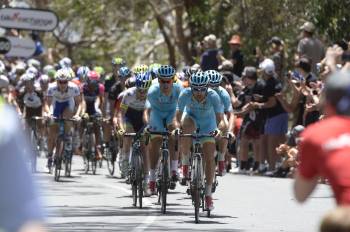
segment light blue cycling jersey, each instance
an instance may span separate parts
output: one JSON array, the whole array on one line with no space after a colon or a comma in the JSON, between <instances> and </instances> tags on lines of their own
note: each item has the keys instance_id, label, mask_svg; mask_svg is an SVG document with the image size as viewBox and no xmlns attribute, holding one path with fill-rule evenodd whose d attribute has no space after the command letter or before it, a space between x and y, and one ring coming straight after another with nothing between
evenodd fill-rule
<instances>
[{"instance_id":1,"label":"light blue cycling jersey","mask_svg":"<svg viewBox=\"0 0 350 232\"><path fill-rule=\"evenodd\" d=\"M231 102L231 98L229 94L226 89L220 86L212 89L219 95L219 96L224 107L224 111L225 113L230 112L234 111L233 110Z\"/></svg>"},{"instance_id":2,"label":"light blue cycling jersey","mask_svg":"<svg viewBox=\"0 0 350 232\"><path fill-rule=\"evenodd\" d=\"M175 115L177 103L180 93L183 89L181 85L177 83L173 83L172 92L169 96L163 94L160 89L159 83L154 83L148 91L146 103L146 108L151 109L150 116L150 120L149 125L153 131L164 131L163 119L165 119L168 126L172 121Z\"/></svg>"},{"instance_id":3,"label":"light blue cycling jersey","mask_svg":"<svg viewBox=\"0 0 350 232\"><path fill-rule=\"evenodd\" d=\"M200 133L209 133L217 128L216 117L216 113L224 113L224 108L219 96L214 90L208 88L207 96L203 102L199 102L193 98L192 92L190 88L185 88L181 93L179 99L177 108L180 112L184 112L184 117L188 116L193 119L194 123L195 123L197 128L200 127Z\"/></svg>"}]
</instances>

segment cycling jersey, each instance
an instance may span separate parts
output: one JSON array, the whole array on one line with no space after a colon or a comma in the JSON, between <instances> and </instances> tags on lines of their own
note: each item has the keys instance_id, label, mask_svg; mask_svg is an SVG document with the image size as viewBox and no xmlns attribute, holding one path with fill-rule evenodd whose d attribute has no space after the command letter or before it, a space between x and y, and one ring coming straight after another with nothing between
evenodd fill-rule
<instances>
[{"instance_id":1,"label":"cycling jersey","mask_svg":"<svg viewBox=\"0 0 350 232\"><path fill-rule=\"evenodd\" d=\"M90 115L95 115L99 110L96 109L95 104L96 101L99 96L103 96L104 92L104 86L101 84L97 84L95 85L90 89L88 84L84 84L82 87L83 97L84 95L84 100L86 104L86 113Z\"/></svg>"},{"instance_id":2,"label":"cycling jersey","mask_svg":"<svg viewBox=\"0 0 350 232\"><path fill-rule=\"evenodd\" d=\"M223 113L224 109L223 104L220 103L220 98L218 94L214 90L210 89L207 90L207 94L205 98L201 103L195 100L192 94L191 88L185 88L181 93L178 102L177 108L180 112L184 112L183 118L188 117L192 118L197 128L199 127L199 133L209 133L213 131L217 128L216 117L216 113Z\"/></svg>"},{"instance_id":3,"label":"cycling jersey","mask_svg":"<svg viewBox=\"0 0 350 232\"><path fill-rule=\"evenodd\" d=\"M118 82L114 76L111 76L111 77L105 80L105 90L108 94L108 99L110 100L114 100L114 101L118 99L118 95L124 90L122 87L121 83L118 79Z\"/></svg>"},{"instance_id":4,"label":"cycling jersey","mask_svg":"<svg viewBox=\"0 0 350 232\"><path fill-rule=\"evenodd\" d=\"M22 88L19 93L18 98L18 100L25 110L25 118L28 119L35 116L41 116L42 114L43 96L42 92L37 89L31 92L26 92L25 88Z\"/></svg>"},{"instance_id":5,"label":"cycling jersey","mask_svg":"<svg viewBox=\"0 0 350 232\"><path fill-rule=\"evenodd\" d=\"M231 101L230 95L228 94L227 90L220 86L212 89L219 95L219 96L222 103L224 107L224 111L225 113L233 111Z\"/></svg>"},{"instance_id":6,"label":"cycling jersey","mask_svg":"<svg viewBox=\"0 0 350 232\"><path fill-rule=\"evenodd\" d=\"M79 87L75 84L71 82L68 82L68 85L66 91L62 92L58 89L57 83L53 83L49 85L47 97L52 97L52 103L53 113L54 117L60 117L67 106L72 112L74 109L74 104L75 106L74 98L80 95Z\"/></svg>"},{"instance_id":7,"label":"cycling jersey","mask_svg":"<svg viewBox=\"0 0 350 232\"><path fill-rule=\"evenodd\" d=\"M149 125L153 131L164 131L163 119L165 119L168 126L172 121L175 115L176 108L178 99L182 90L182 86L177 83L173 84L171 95L167 96L162 93L160 89L159 83L155 83L157 84L152 85L148 91L147 99L146 104L146 108L151 109L150 116L150 120Z\"/></svg>"},{"instance_id":8,"label":"cycling jersey","mask_svg":"<svg viewBox=\"0 0 350 232\"><path fill-rule=\"evenodd\" d=\"M137 132L141 129L144 125L142 118L143 114L143 110L145 109L145 105L146 99L141 99L137 98L137 88L135 87L131 87L131 88L124 91L120 94L118 98L121 99L121 103L120 108L124 110L126 112L124 116L124 120L126 124L126 126L133 127L134 131Z\"/></svg>"}]
</instances>

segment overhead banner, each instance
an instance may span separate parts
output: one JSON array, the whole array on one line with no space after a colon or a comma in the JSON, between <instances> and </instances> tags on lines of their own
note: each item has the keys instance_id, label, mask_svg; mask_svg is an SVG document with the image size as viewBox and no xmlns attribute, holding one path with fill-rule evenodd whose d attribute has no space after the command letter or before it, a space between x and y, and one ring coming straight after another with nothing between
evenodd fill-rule
<instances>
[{"instance_id":1,"label":"overhead banner","mask_svg":"<svg viewBox=\"0 0 350 232\"><path fill-rule=\"evenodd\" d=\"M21 38L9 36L5 37L10 41L11 47L8 53L6 53L6 56L9 57L19 57L26 58L31 57L34 53L36 48L35 43L32 39L28 38Z\"/></svg>"},{"instance_id":2,"label":"overhead banner","mask_svg":"<svg viewBox=\"0 0 350 232\"><path fill-rule=\"evenodd\" d=\"M9 28L28 30L45 31L51 31L55 29L58 23L58 19L57 15L53 12L48 10L44 10L25 8L2 8L0 11L0 27Z\"/></svg>"}]
</instances>

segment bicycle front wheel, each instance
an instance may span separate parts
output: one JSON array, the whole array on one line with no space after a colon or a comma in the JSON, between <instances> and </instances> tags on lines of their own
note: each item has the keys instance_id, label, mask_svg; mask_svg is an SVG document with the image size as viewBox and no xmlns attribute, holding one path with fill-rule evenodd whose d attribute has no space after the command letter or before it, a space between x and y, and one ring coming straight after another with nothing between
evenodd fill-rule
<instances>
[{"instance_id":1,"label":"bicycle front wheel","mask_svg":"<svg viewBox=\"0 0 350 232\"><path fill-rule=\"evenodd\" d=\"M194 207L195 215L195 223L199 223L199 213L201 198L201 168L200 170L201 160L196 158L195 157L193 164L193 175L191 187L192 189L192 199Z\"/></svg>"},{"instance_id":2,"label":"bicycle front wheel","mask_svg":"<svg viewBox=\"0 0 350 232\"><path fill-rule=\"evenodd\" d=\"M168 160L167 159L163 159L162 164L162 169L161 186L161 211L164 215L166 213L167 195L168 188L169 174ZM163 157L167 157L167 155L163 155Z\"/></svg>"}]
</instances>

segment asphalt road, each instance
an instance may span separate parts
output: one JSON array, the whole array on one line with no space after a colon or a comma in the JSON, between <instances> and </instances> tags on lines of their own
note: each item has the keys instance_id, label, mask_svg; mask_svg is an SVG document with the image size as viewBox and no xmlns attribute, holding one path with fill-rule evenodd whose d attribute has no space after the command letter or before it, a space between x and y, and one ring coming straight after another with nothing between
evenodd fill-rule
<instances>
[{"instance_id":1,"label":"asphalt road","mask_svg":"<svg viewBox=\"0 0 350 232\"><path fill-rule=\"evenodd\" d=\"M292 180L240 175L231 173L219 178L219 185L214 197L214 210L211 217L207 219L206 214L201 215L199 224L194 224L194 211L189 197L185 193L186 188L178 185L176 189L170 192L168 202L167 215L160 214L160 206L156 204L157 200L156 196L144 198L144 208L140 209L132 207L132 202L130 188L123 180L118 178L118 174L112 177L108 175L105 162L102 169L97 169L97 175L83 174L83 163L81 157L74 157L72 177L64 178L59 182L54 182L53 176L46 173L45 160L39 158L39 173L35 174L40 192L41 198L47 214L47 225L50 231L177 231L242 231L257 232L264 231L273 232L277 231L300 232L318 231L318 225L323 214L328 210L333 208L335 204L329 187L325 185L320 185L309 200L303 205L298 204L293 198L292 189Z\"/></svg>"}]
</instances>

